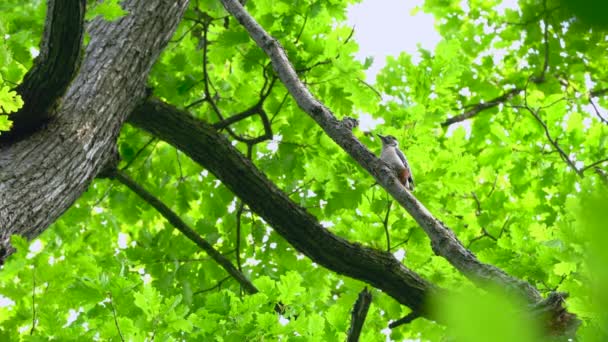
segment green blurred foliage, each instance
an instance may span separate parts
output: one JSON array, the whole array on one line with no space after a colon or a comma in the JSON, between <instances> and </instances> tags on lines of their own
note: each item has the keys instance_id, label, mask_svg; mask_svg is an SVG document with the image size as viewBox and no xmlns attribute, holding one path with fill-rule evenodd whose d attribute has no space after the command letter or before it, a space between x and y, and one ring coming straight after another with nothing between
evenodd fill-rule
<instances>
[{"instance_id":1,"label":"green blurred foliage","mask_svg":"<svg viewBox=\"0 0 608 342\"><path fill-rule=\"evenodd\" d=\"M479 258L537 286L545 295L554 290L569 292L568 309L582 318L581 340L605 341L606 273L606 202L602 175L608 167L606 163L589 166L608 157L608 125L598 119L608 106L606 95L592 98L601 115L589 105L589 92L607 87L606 37L576 20L554 1L521 0L517 9L498 10L499 1L476 1L427 0L422 9L436 16L436 28L444 37L434 50L390 57L372 88L384 94L382 100L363 80L372 59L362 62L353 59L358 47L344 21L348 1L248 1L247 8L262 26L281 42L304 82L338 117L368 115L385 120L373 131L397 136L412 166L417 183L415 196L453 231ZM244 295L236 282L192 243L172 228L156 211L118 183L97 179L83 196L51 228L31 243L14 238L18 251L0 271L0 340L130 340L202 340L235 341L288 340L343 341L348 328L350 311L363 284L323 269L296 251L253 212L243 211L240 257L243 271L261 291L255 295ZM384 191L304 114L278 81L262 105L272 120L273 140L252 147L252 161L275 183L337 235L368 246L386 249L384 222L389 198ZM203 51L206 47L211 93L225 117L256 105L271 70L265 55L215 0L193 1L174 37L154 67L149 80L156 96L187 109L203 121L218 122L218 117L204 98ZM237 199L211 174L172 147L126 125L119 139L119 150L128 173L235 263ZM440 341L448 335L463 341L535 339L533 324L513 313L516 301L490 293L449 298L440 308L451 328L423 318L389 332L387 323L410 312L380 291L373 291L374 299L363 330L362 341L405 340ZM1 89L12 89L31 65L44 20L44 2L11 0L0 3L5 38L0 49ZM437 285L454 291L471 284L443 259L434 255L427 236L403 210L393 205L387 220L394 253L404 256L403 263ZM528 105L543 108L538 112L553 138L582 172L583 178L568 166L551 145L541 125L529 112L512 106L525 104L523 92L506 104L487 109L465 123L442 128L441 122L511 90L526 87ZM258 115L231 126L235 133L253 138L265 132ZM111 20L123 14L115 1L105 1L86 15L102 15ZM543 70L545 49L542 19L548 23L549 67L543 84L527 81ZM373 135L355 129L356 137L376 153L381 144ZM0 105L18 107L17 99L0 96ZM286 306L281 317L272 308L279 301ZM209 26L208 41L204 43L202 22ZM246 154L247 145L234 141L235 146ZM399 34L384 39L400 40ZM473 327L483 321L483 330Z\"/></svg>"},{"instance_id":2,"label":"green blurred foliage","mask_svg":"<svg viewBox=\"0 0 608 342\"><path fill-rule=\"evenodd\" d=\"M474 288L465 292L443 298L436 298L434 304L434 310L440 319L445 322L448 327L447 332L453 341L480 342L490 341L503 342L517 341L526 342L542 341L542 335L539 328L540 324L526 314L525 303L517 298L513 298L504 294L498 289L484 294Z\"/></svg>"}]
</instances>

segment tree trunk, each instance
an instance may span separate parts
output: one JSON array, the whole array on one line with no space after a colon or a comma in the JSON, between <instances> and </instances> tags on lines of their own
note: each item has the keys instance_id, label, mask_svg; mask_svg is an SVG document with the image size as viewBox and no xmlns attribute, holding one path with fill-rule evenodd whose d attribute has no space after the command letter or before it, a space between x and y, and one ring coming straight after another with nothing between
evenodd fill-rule
<instances>
[{"instance_id":1,"label":"tree trunk","mask_svg":"<svg viewBox=\"0 0 608 342\"><path fill-rule=\"evenodd\" d=\"M120 129L127 116L146 95L146 80L150 69L176 28L188 4L187 0L166 1L158 0L129 0L121 4L129 13L113 23L97 18L89 26L90 39L79 71L59 103L48 116L53 118L47 125L24 140L0 146L0 262L12 251L8 240L13 233L29 238L36 237L70 207L85 190L113 153Z\"/></svg>"}]
</instances>

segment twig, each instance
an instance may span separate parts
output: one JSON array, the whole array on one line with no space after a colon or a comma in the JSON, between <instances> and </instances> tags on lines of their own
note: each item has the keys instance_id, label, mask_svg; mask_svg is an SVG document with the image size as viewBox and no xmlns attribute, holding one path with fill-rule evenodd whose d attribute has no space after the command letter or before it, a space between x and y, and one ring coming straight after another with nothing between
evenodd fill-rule
<instances>
[{"instance_id":1,"label":"twig","mask_svg":"<svg viewBox=\"0 0 608 342\"><path fill-rule=\"evenodd\" d=\"M383 224L385 232L387 244L387 252L391 252L390 240L390 236L389 232L388 225L389 216L393 201L389 199L388 202L385 217L383 221Z\"/></svg>"},{"instance_id":2,"label":"twig","mask_svg":"<svg viewBox=\"0 0 608 342\"><path fill-rule=\"evenodd\" d=\"M602 122L606 124L608 124L608 120L605 119L601 114L599 110L594 102L592 97L590 96L588 100L594 110L594 111L596 115L600 120Z\"/></svg>"},{"instance_id":3,"label":"twig","mask_svg":"<svg viewBox=\"0 0 608 342\"><path fill-rule=\"evenodd\" d=\"M351 313L351 322L350 327L348 331L347 338L347 342L354 342L358 341L371 303L372 298L372 294L367 290L366 286L359 294L358 298L354 305L353 309Z\"/></svg>"},{"instance_id":4,"label":"twig","mask_svg":"<svg viewBox=\"0 0 608 342\"><path fill-rule=\"evenodd\" d=\"M549 39L548 28L549 24L548 19L548 14L546 6L547 4L545 0L543 2L543 10L544 14L543 23L543 32L544 54L543 67L540 75L536 78L535 82L538 83L544 82L546 74L548 70L549 66Z\"/></svg>"},{"instance_id":5,"label":"twig","mask_svg":"<svg viewBox=\"0 0 608 342\"><path fill-rule=\"evenodd\" d=\"M238 207L236 214L236 259L237 267L240 272L242 272L241 260L240 255L241 249L240 251L241 241L241 220L244 207L244 202L240 201L239 200Z\"/></svg>"},{"instance_id":6,"label":"twig","mask_svg":"<svg viewBox=\"0 0 608 342\"><path fill-rule=\"evenodd\" d=\"M296 45L299 41L304 31L305 27L306 26L310 11L306 11L305 18L304 16L304 21L300 29L299 33L298 33L294 42L294 45Z\"/></svg>"},{"instance_id":7,"label":"twig","mask_svg":"<svg viewBox=\"0 0 608 342\"><path fill-rule=\"evenodd\" d=\"M555 292L558 288L563 282L566 278L567 277L565 274L561 276L560 279L554 287L550 287L542 280L540 280L540 284L541 282L545 288L550 292Z\"/></svg>"},{"instance_id":8,"label":"twig","mask_svg":"<svg viewBox=\"0 0 608 342\"><path fill-rule=\"evenodd\" d=\"M316 180L317 179L313 178L308 181L305 182L291 191L292 192L287 193L288 196L290 196L296 193L298 193L305 187L316 181Z\"/></svg>"},{"instance_id":9,"label":"twig","mask_svg":"<svg viewBox=\"0 0 608 342\"><path fill-rule=\"evenodd\" d=\"M35 331L36 325L36 311L35 304L36 306L35 297L36 282L35 273L35 266L32 271L32 326L30 332L30 336L31 334L32 336Z\"/></svg>"},{"instance_id":10,"label":"twig","mask_svg":"<svg viewBox=\"0 0 608 342\"><path fill-rule=\"evenodd\" d=\"M382 95L377 89L362 79L361 78L357 78L357 80L368 88L373 91L380 101L381 99L382 101Z\"/></svg>"},{"instance_id":11,"label":"twig","mask_svg":"<svg viewBox=\"0 0 608 342\"><path fill-rule=\"evenodd\" d=\"M409 240L411 236L411 234L408 234L408 237L404 240L392 246L391 245L391 250L393 250L398 247L409 242Z\"/></svg>"},{"instance_id":12,"label":"twig","mask_svg":"<svg viewBox=\"0 0 608 342\"><path fill-rule=\"evenodd\" d=\"M420 316L417 312L411 312L402 318L389 324L389 328L393 329L401 325L407 324L411 322Z\"/></svg>"},{"instance_id":13,"label":"twig","mask_svg":"<svg viewBox=\"0 0 608 342\"><path fill-rule=\"evenodd\" d=\"M510 223L511 216L509 215L508 215L505 221L502 226L500 231L497 237L497 239L501 238L502 235L507 228L509 223ZM495 241L497 241L496 239Z\"/></svg>"},{"instance_id":14,"label":"twig","mask_svg":"<svg viewBox=\"0 0 608 342\"><path fill-rule=\"evenodd\" d=\"M125 170L133 164L140 155L152 142L156 141L156 139L155 137L151 137L135 154L131 160L127 162L127 164L120 170Z\"/></svg>"},{"instance_id":15,"label":"twig","mask_svg":"<svg viewBox=\"0 0 608 342\"><path fill-rule=\"evenodd\" d=\"M221 130L232 124L245 119L256 114L260 111L259 103L256 103L255 105L240 113L231 116L221 121L214 123L212 126L218 130Z\"/></svg>"},{"instance_id":16,"label":"twig","mask_svg":"<svg viewBox=\"0 0 608 342\"><path fill-rule=\"evenodd\" d=\"M598 167L593 168L600 178L605 186L608 187L608 173L600 168Z\"/></svg>"},{"instance_id":17,"label":"twig","mask_svg":"<svg viewBox=\"0 0 608 342\"><path fill-rule=\"evenodd\" d=\"M218 281L218 283L217 284L209 288L205 289L203 289L193 292L193 295L195 295L207 292L212 291L221 287L223 283L231 278L232 277L228 276Z\"/></svg>"},{"instance_id":18,"label":"twig","mask_svg":"<svg viewBox=\"0 0 608 342\"><path fill-rule=\"evenodd\" d=\"M486 195L486 199L487 199L492 195L495 190L497 182L498 176L498 174L496 174L495 179L493 183L492 187L488 194Z\"/></svg>"},{"instance_id":19,"label":"twig","mask_svg":"<svg viewBox=\"0 0 608 342\"><path fill-rule=\"evenodd\" d=\"M594 90L589 93L591 97L598 97L602 96L606 94L608 94L608 88L602 88Z\"/></svg>"},{"instance_id":20,"label":"twig","mask_svg":"<svg viewBox=\"0 0 608 342\"><path fill-rule=\"evenodd\" d=\"M608 162L608 158L607 158L595 162L581 169L581 172L584 172L589 169L601 164L605 162Z\"/></svg>"},{"instance_id":21,"label":"twig","mask_svg":"<svg viewBox=\"0 0 608 342\"><path fill-rule=\"evenodd\" d=\"M125 340L122 334L117 317L115 307L114 308L112 293L110 292L108 292L109 302L111 310L113 315L114 321L120 340L124 342Z\"/></svg>"},{"instance_id":22,"label":"twig","mask_svg":"<svg viewBox=\"0 0 608 342\"><path fill-rule=\"evenodd\" d=\"M544 131L545 135L549 142L558 152L560 156L580 177L584 177L582 171L578 169L565 152L559 145L557 139L552 138L548 127L546 123L542 119L536 110L532 109L527 104L523 106L519 105L513 106L513 108L517 108L524 109L529 112L542 127Z\"/></svg>"},{"instance_id":23,"label":"twig","mask_svg":"<svg viewBox=\"0 0 608 342\"><path fill-rule=\"evenodd\" d=\"M129 177L127 174L117 169L111 176L126 186L134 192L146 202L152 206L177 229L189 239L202 249L233 277L239 282L246 292L252 294L258 292L257 288L223 255L218 251L208 242L199 235L196 231L191 228L176 214L162 202Z\"/></svg>"},{"instance_id":24,"label":"twig","mask_svg":"<svg viewBox=\"0 0 608 342\"><path fill-rule=\"evenodd\" d=\"M475 192L471 192L473 198L476 204L476 213L475 211L476 216L480 216L482 211L481 205L480 201Z\"/></svg>"},{"instance_id":25,"label":"twig","mask_svg":"<svg viewBox=\"0 0 608 342\"><path fill-rule=\"evenodd\" d=\"M452 124L459 122L464 121L473 117L485 110L506 102L521 92L524 89L518 88L514 88L503 94L497 97L486 102L481 102L477 104L471 109L459 115L449 118L440 125L446 127Z\"/></svg>"}]
</instances>

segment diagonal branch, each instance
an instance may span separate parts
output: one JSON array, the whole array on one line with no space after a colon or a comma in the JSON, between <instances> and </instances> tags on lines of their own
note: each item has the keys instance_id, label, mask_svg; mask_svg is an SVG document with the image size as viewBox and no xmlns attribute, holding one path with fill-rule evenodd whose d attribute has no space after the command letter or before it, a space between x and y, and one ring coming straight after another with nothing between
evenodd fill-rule
<instances>
[{"instance_id":1,"label":"diagonal branch","mask_svg":"<svg viewBox=\"0 0 608 342\"><path fill-rule=\"evenodd\" d=\"M608 162L608 158L607 158L595 162L581 169L581 172L584 172L589 169L597 166L603 163Z\"/></svg>"},{"instance_id":2,"label":"diagonal branch","mask_svg":"<svg viewBox=\"0 0 608 342\"><path fill-rule=\"evenodd\" d=\"M111 292L106 293L108 294L109 304L112 312L113 318L118 335L121 341L124 342L125 340L121 331L119 324L115 307L113 301L113 297Z\"/></svg>"},{"instance_id":3,"label":"diagonal branch","mask_svg":"<svg viewBox=\"0 0 608 342\"><path fill-rule=\"evenodd\" d=\"M355 137L350 130L341 125L333 113L314 97L298 77L280 44L265 31L236 0L221 0L224 6L245 28L256 43L261 47L271 60L274 68L283 83L303 111L313 118L333 140L374 177L377 182L384 187L419 224L430 238L433 250L437 254L443 257L470 279L482 287L494 284L500 285L507 290L520 294L530 302L534 303L542 299L539 291L527 282L509 275L492 265L483 263L457 239L454 233L435 217L409 192L404 188L390 171L387 165L381 161L359 141Z\"/></svg>"},{"instance_id":4,"label":"diagonal branch","mask_svg":"<svg viewBox=\"0 0 608 342\"><path fill-rule=\"evenodd\" d=\"M24 101L24 106L16 113L12 114L13 128L9 131L0 136L0 142L10 142L15 141L36 130L51 118L49 111L52 105L63 95L75 74L80 63L82 38L84 33L84 19L86 0L65 1L59 0L48 0L46 18L43 36L40 46L40 52L32 67L25 76L22 82L16 89Z\"/></svg>"},{"instance_id":5,"label":"diagonal branch","mask_svg":"<svg viewBox=\"0 0 608 342\"><path fill-rule=\"evenodd\" d=\"M477 115L481 112L487 109L495 107L510 100L512 98L520 93L524 89L518 88L514 88L499 96L486 102L481 102L475 105L470 109L463 113L449 118L445 121L441 123L441 126L446 127L455 123L464 121L473 117Z\"/></svg>"},{"instance_id":6,"label":"diagonal branch","mask_svg":"<svg viewBox=\"0 0 608 342\"><path fill-rule=\"evenodd\" d=\"M385 292L401 303L416 311L424 312L425 317L429 317L424 304L430 295L440 290L400 263L392 254L349 242L333 234L323 227L316 218L294 202L262 173L250 161L231 145L228 140L211 126L174 107L151 98L139 107L129 118L128 122L147 131L177 148L212 173L253 211L271 225L274 230L298 250L319 264L338 273L364 281Z\"/></svg>"},{"instance_id":7,"label":"diagonal branch","mask_svg":"<svg viewBox=\"0 0 608 342\"><path fill-rule=\"evenodd\" d=\"M244 289L249 293L257 293L258 291L256 287L224 256L194 230L190 227L176 214L170 208L132 179L124 172L118 170L109 173L109 176L117 180L129 188L145 201L152 206L168 221L177 229L189 239L202 249L211 257L235 279L239 282Z\"/></svg>"},{"instance_id":8,"label":"diagonal branch","mask_svg":"<svg viewBox=\"0 0 608 342\"><path fill-rule=\"evenodd\" d=\"M582 171L578 169L574 163L570 159L566 153L560 146L557 138L552 138L548 127L546 123L542 119L539 114L538 111L531 108L527 105L522 106L518 105L512 107L515 108L523 109L529 112L542 127L544 131L546 137L549 142L556 150L559 154L562 160L564 160L580 177L584 176Z\"/></svg>"},{"instance_id":9,"label":"diagonal branch","mask_svg":"<svg viewBox=\"0 0 608 342\"><path fill-rule=\"evenodd\" d=\"M418 313L414 312L411 312L405 316L404 317L389 324L389 328L393 329L397 327L402 325L407 324L420 317Z\"/></svg>"},{"instance_id":10,"label":"diagonal branch","mask_svg":"<svg viewBox=\"0 0 608 342\"><path fill-rule=\"evenodd\" d=\"M608 88L599 88L601 89L597 89L590 92L589 95L591 97L600 97L606 95L604 94L608 94Z\"/></svg>"},{"instance_id":11,"label":"diagonal branch","mask_svg":"<svg viewBox=\"0 0 608 342\"><path fill-rule=\"evenodd\" d=\"M588 101L589 103L592 107L596 115L601 122L605 124L608 124L608 120L604 118L602 114L601 114L592 97L590 96L589 95Z\"/></svg>"}]
</instances>

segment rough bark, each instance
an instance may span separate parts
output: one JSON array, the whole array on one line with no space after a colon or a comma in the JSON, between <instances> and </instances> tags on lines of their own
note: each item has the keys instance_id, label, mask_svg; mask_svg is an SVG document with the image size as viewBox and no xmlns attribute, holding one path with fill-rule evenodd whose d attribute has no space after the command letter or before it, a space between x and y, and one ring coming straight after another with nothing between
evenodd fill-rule
<instances>
[{"instance_id":1,"label":"rough bark","mask_svg":"<svg viewBox=\"0 0 608 342\"><path fill-rule=\"evenodd\" d=\"M0 143L9 143L21 138L37 129L50 119L50 115L54 113L49 110L56 100L64 94L79 65L81 56L84 18L86 4L86 0L48 0L47 5L47 12L43 36L41 41L39 54L33 66L25 76L23 82L15 88L24 101L24 106L17 112L11 115L13 126L11 130L0 135Z\"/></svg>"},{"instance_id":2,"label":"rough bark","mask_svg":"<svg viewBox=\"0 0 608 342\"><path fill-rule=\"evenodd\" d=\"M112 154L119 131L127 115L146 95L146 79L151 67L173 33L188 4L187 0L168 1L156 0L128 0L121 4L129 14L113 22L107 22L97 17L89 27L90 41L86 49L82 65L56 108L51 110L49 123L26 139L13 144L0 146L0 263L12 250L8 242L11 235L16 234L29 238L37 236L61 215L85 190Z\"/></svg>"},{"instance_id":3,"label":"rough bark","mask_svg":"<svg viewBox=\"0 0 608 342\"><path fill-rule=\"evenodd\" d=\"M430 294L439 290L406 267L391 254L349 242L323 228L315 217L296 204L261 172L210 125L194 118L187 113L157 100L151 99L136 109L128 122L171 144L213 173L216 177L255 212L267 222L294 247L317 263L334 271L366 282L381 290L415 311L425 312L424 302Z\"/></svg>"}]
</instances>

